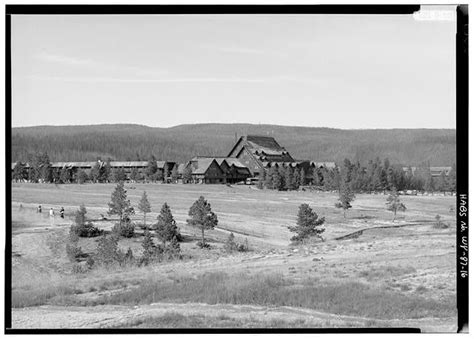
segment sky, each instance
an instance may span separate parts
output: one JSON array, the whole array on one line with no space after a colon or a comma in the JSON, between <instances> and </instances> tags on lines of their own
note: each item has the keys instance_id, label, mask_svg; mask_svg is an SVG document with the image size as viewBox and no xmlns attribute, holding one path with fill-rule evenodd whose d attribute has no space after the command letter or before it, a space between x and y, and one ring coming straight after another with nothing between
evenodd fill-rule
<instances>
[{"instance_id":1,"label":"sky","mask_svg":"<svg viewBox=\"0 0 474 339\"><path fill-rule=\"evenodd\" d=\"M107 123L131 123L159 127L198 123L253 123L352 129L371 128L455 128L455 20L421 20L409 15L175 15L41 16L15 15L12 20L12 127L43 125L83 125ZM454 6L444 8L454 11Z\"/></svg>"}]
</instances>

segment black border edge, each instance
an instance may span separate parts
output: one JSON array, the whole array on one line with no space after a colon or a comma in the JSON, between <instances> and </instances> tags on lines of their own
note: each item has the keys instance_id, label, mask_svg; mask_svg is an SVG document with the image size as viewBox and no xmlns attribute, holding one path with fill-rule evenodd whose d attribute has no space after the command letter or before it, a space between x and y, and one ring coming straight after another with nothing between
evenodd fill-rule
<instances>
[{"instance_id":1,"label":"black border edge","mask_svg":"<svg viewBox=\"0 0 474 339\"><path fill-rule=\"evenodd\" d=\"M282 5L272 4L263 5L259 4L251 5L210 5L202 4L200 5L6 5L6 14L60 14L65 15L72 14L76 15L81 14L99 15L110 14L128 15L139 14L350 14L412 14L420 9L420 5L321 5L290 5L286 4Z\"/></svg>"},{"instance_id":2,"label":"black border edge","mask_svg":"<svg viewBox=\"0 0 474 339\"><path fill-rule=\"evenodd\" d=\"M456 189L457 195L456 199L457 209L457 233L456 237L457 241L456 254L457 264L457 295L458 325L457 332L468 332L469 312L468 313L469 302L469 291L468 262L468 193L468 110L468 4L457 5L456 12L457 21L456 42L456 155L456 173L457 185Z\"/></svg>"},{"instance_id":3,"label":"black border edge","mask_svg":"<svg viewBox=\"0 0 474 339\"><path fill-rule=\"evenodd\" d=\"M117 14L131 15L136 14L349 14L412 14L420 9L420 5L5 5L6 14L5 19L5 82L6 86L5 109L5 134L6 148L5 152L6 188L6 226L11 219L11 142L11 15L40 15L51 14L74 15L89 14L94 15ZM6 227L5 268L5 334L133 334L222 333L420 333L420 328L348 328L326 329L223 329L162 329L158 331L151 329L11 329L11 228ZM460 194L467 194L468 190L468 77L467 31L468 14L468 5L458 5L457 10L456 68L456 100L457 132L456 136L457 162L457 191L458 211ZM458 332L468 323L468 279L459 280L460 264L458 260L458 278L457 282L458 300ZM460 218L458 218L458 240L460 235ZM460 247L456 247L459 258ZM465 30L465 36L458 35ZM467 230L462 234L467 236Z\"/></svg>"},{"instance_id":4,"label":"black border edge","mask_svg":"<svg viewBox=\"0 0 474 339\"><path fill-rule=\"evenodd\" d=\"M318 329L312 328L290 329L280 328L282 329L260 328L238 329L228 328L208 328L210 329L198 328L168 329L150 329L142 328L132 329L128 328L112 329L94 329L90 328L82 329L9 329L5 334L27 334L106 334L260 334L273 333L277 334L310 333L327 333L325 334L337 333L421 333L420 328L414 328L404 327L402 328L326 328Z\"/></svg>"},{"instance_id":5,"label":"black border edge","mask_svg":"<svg viewBox=\"0 0 474 339\"><path fill-rule=\"evenodd\" d=\"M12 253L11 249L12 237L12 231L10 226L12 217L11 214L11 133L11 105L12 101L11 90L11 16L6 14L5 19L5 149L5 173L6 177L5 190L5 229L6 233L5 244L5 269L4 282L5 288L4 299L5 311L4 313L5 329L11 328L11 257Z\"/></svg>"}]
</instances>

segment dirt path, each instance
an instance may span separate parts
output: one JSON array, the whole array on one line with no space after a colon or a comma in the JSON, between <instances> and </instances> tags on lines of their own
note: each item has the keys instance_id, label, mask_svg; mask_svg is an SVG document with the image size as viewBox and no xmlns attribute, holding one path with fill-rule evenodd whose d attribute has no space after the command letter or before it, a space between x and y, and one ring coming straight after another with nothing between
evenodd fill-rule
<instances>
[{"instance_id":1,"label":"dirt path","mask_svg":"<svg viewBox=\"0 0 474 339\"><path fill-rule=\"evenodd\" d=\"M208 317L218 317L223 315L240 320L251 319L267 322L280 320L287 322L301 321L313 327L368 327L372 326L395 327L410 327L419 328L423 331L432 332L455 332L455 318L432 318L384 321L376 319L348 316L343 316L335 314L320 312L310 309L287 307L269 307L246 305L232 305L226 304L212 305L197 303L176 304L172 303L156 303L156 304L137 306L121 306L107 305L91 307L76 307L46 306L18 309L14 309L12 313L12 328L93 328L116 327L129 325L138 319L150 317L159 317L171 312L186 316L197 315L204 315Z\"/></svg>"}]
</instances>

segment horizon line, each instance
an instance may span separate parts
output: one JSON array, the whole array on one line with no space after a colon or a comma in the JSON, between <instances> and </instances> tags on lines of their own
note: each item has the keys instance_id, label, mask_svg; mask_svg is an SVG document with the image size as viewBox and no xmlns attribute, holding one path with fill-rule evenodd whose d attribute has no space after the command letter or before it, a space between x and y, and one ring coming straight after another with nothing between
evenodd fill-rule
<instances>
[{"instance_id":1,"label":"horizon line","mask_svg":"<svg viewBox=\"0 0 474 339\"><path fill-rule=\"evenodd\" d=\"M267 123L254 123L232 122L227 123L217 122L204 122L202 123L186 123L170 126L153 126L137 123L107 123L85 124L63 125L53 125L55 124L42 125L11 126L12 129L19 128L27 128L50 127L72 127L105 126L137 126L151 128L170 129L183 126L204 125L240 125L263 126L289 127L298 128L314 128L325 129L348 130L391 130L420 129L427 130L431 129L444 130L456 130L456 128L424 127L386 127L364 128L356 128L358 127L350 128L320 126L313 126L291 125L283 125Z\"/></svg>"}]
</instances>

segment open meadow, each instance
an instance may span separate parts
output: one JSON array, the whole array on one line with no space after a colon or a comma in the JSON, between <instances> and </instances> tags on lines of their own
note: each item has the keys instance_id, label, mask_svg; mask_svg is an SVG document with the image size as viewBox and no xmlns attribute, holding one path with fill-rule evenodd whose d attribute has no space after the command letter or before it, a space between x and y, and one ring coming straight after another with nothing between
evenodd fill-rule
<instances>
[{"instance_id":1,"label":"open meadow","mask_svg":"<svg viewBox=\"0 0 474 339\"><path fill-rule=\"evenodd\" d=\"M136 209L143 191L147 192L153 211L147 215L147 224L154 223L163 203L167 202L183 236L180 246L184 259L138 267L96 268L86 272L74 273L65 249L74 214L81 203L87 207L87 216L98 228L109 231L115 222L106 212L115 184L56 185L52 184L22 184L12 183L12 328L133 328L140 327L163 328L206 327L258 328L267 327L414 327L431 332L456 332L455 213L455 196L400 196L407 209L393 221L393 214L385 209L386 195L359 194L344 219L342 211L334 208L338 194L325 192L260 190L253 186L154 184L125 183L128 198ZM306 202L321 216L325 217L325 241L315 240L297 246L290 244L291 233L287 227L295 225L299 206ZM186 224L189 208L201 195L205 197L218 217L217 228L204 234L212 248L200 249L196 244L201 235L199 230ZM125 252L130 247L138 257L142 250L143 230L137 227L135 237L120 240L119 245ZM249 244L250 252L225 253L223 246L231 231L237 242ZM81 238L78 243L85 253L94 253L99 238ZM435 228L437 214L449 228ZM143 222L143 215L138 212L131 218L137 222ZM65 219L59 218L58 211L63 206L65 210ZM51 207L57 213L53 219L47 215ZM40 214L35 209L41 204L44 212Z\"/></svg>"}]
</instances>

